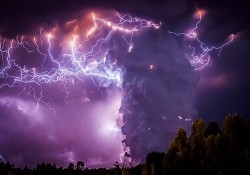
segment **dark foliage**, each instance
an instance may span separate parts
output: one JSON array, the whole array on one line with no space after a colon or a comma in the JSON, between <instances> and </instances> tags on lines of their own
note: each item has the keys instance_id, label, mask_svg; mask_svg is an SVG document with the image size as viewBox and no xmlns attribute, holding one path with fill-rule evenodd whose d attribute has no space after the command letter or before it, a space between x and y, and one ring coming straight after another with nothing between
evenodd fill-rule
<instances>
[{"instance_id":1,"label":"dark foliage","mask_svg":"<svg viewBox=\"0 0 250 175\"><path fill-rule=\"evenodd\" d=\"M245 119L239 115L236 114L232 115L230 114L225 117L221 130L215 121L211 121L207 126L201 118L193 122L191 136L185 144L186 136L183 130L179 130L176 137L172 143L170 148L165 155L163 168L164 175L176 175L180 174L191 175L246 175L250 174L250 128L250 119Z\"/></svg>"}]
</instances>

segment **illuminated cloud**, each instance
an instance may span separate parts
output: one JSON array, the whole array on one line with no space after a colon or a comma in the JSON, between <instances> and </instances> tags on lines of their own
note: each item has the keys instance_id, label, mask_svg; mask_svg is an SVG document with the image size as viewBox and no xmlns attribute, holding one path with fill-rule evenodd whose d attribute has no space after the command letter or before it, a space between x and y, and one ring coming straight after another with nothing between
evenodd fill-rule
<instances>
[{"instance_id":1,"label":"illuminated cloud","mask_svg":"<svg viewBox=\"0 0 250 175\"><path fill-rule=\"evenodd\" d=\"M134 1L130 3L117 1L105 2L91 2L74 0L69 3L59 1L49 2L50 6L45 5L47 1L27 1L27 3L17 1L13 10L9 10L12 4L4 3L0 12L1 54L1 82L0 101L0 155L18 166L35 166L39 162L55 162L60 165L66 166L71 161L83 160L88 167L110 166L116 161L124 161L143 162L147 153L151 151L165 151L178 128L182 127L189 130L192 116L208 116L217 113L230 112L226 105L234 96L230 81L237 85L239 94L243 94L244 98L237 109L244 107L245 111L249 112L248 108L249 100L248 95L249 79L248 72L249 67L247 34L242 37L235 33L244 30L250 21L247 14L243 19L240 14L247 7L239 3L228 9L228 4L218 3L217 7L211 6L205 1L194 3L184 0L180 0L157 3L145 0L143 7L140 2ZM222 102L213 99L223 97L224 92L218 94L217 87L229 89L227 95L229 100ZM193 69L200 70L207 66L211 66L207 69L219 72L205 76L199 72L194 73ZM232 38L237 39L237 51L224 48L232 48ZM198 110L194 104L196 93L202 93L198 103ZM223 63L216 67L218 54ZM219 108L209 110L217 101ZM201 76L198 88L203 90L197 91L198 76ZM213 87L214 94L206 87ZM202 8L197 11L197 5ZM120 14L112 9L119 10ZM230 58L233 63L230 67ZM131 11L131 16L126 13ZM11 60L8 65L7 59ZM232 70L236 71L228 74ZM231 14L233 10L233 19Z\"/></svg>"}]
</instances>

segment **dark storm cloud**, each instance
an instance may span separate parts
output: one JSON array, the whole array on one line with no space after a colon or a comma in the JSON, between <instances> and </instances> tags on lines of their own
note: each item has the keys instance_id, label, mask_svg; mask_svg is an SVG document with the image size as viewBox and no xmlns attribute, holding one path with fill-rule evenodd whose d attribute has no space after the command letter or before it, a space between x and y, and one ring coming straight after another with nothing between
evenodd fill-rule
<instances>
[{"instance_id":1,"label":"dark storm cloud","mask_svg":"<svg viewBox=\"0 0 250 175\"><path fill-rule=\"evenodd\" d=\"M123 141L127 147L130 147L130 156L135 160L144 161L147 154L152 151L166 151L177 129L182 127L189 131L191 125L190 118L197 115L194 105L194 92L198 81L198 77L194 73L193 69L185 57L183 46L179 44L174 36L169 35L164 28L159 30L150 30L141 34L135 34L133 43L134 47L130 53L128 53L125 41L116 37L113 38L115 46L108 55L108 58L117 58L118 64L124 68L123 83L122 88L123 90L121 112L123 116L124 125L122 127L122 132L126 137Z\"/></svg>"},{"instance_id":2,"label":"dark storm cloud","mask_svg":"<svg viewBox=\"0 0 250 175\"><path fill-rule=\"evenodd\" d=\"M236 34L245 30L249 27L250 22L250 5L247 1L243 0L235 1L228 1L224 0L220 1L212 0L208 0L204 1L200 1L198 2L198 6L206 11L205 17L203 19L201 26L202 26L201 35L203 40L208 42L212 44L217 44L223 42L228 35L234 33L232 34Z\"/></svg>"},{"instance_id":3,"label":"dark storm cloud","mask_svg":"<svg viewBox=\"0 0 250 175\"><path fill-rule=\"evenodd\" d=\"M121 12L133 14L137 16L145 17L163 22L169 23L173 27L178 27L179 23L186 19L190 18L195 10L198 8L205 9L208 13L208 20L204 22L205 29L204 34L208 34L216 41L216 33L220 33L218 36L222 40L229 33L235 33L245 28L249 25L250 12L249 11L250 7L248 2L244 0L232 1L223 0L219 1L215 0L206 0L202 1L190 0L147 0L142 2L129 0L125 1L121 0L111 0L107 1L97 0L93 1L81 0L74 0L68 1L52 0L50 1L46 0L42 1L38 0L25 0L21 1L15 0L11 0L1 3L0 17L1 35L15 36L17 34L24 34L34 32L34 29L41 27L50 27L56 23L65 22L63 21L71 19L81 14L82 9L97 8L117 10ZM218 32L218 28L222 31Z\"/></svg>"},{"instance_id":4,"label":"dark storm cloud","mask_svg":"<svg viewBox=\"0 0 250 175\"><path fill-rule=\"evenodd\" d=\"M221 43L225 42L230 34L236 34L234 41L228 46L223 49L220 55L212 54L213 65L209 68L201 72L200 71L201 81L199 84L197 93L198 99L197 105L199 117L202 117L207 120L211 120L211 118L220 122L222 121L223 117L229 113L239 113L247 117L250 116L250 112L248 106L250 97L249 89L250 85L249 68L250 64L249 57L249 43L250 39L249 35L250 19L250 4L246 1L242 0L236 1L224 1L226 0L219 1L214 0L210 1L199 1L198 4L200 8L205 9L206 13L201 22L199 30L202 41L218 46Z\"/></svg>"},{"instance_id":5,"label":"dark storm cloud","mask_svg":"<svg viewBox=\"0 0 250 175\"><path fill-rule=\"evenodd\" d=\"M249 69L250 65L249 56L250 55L249 48L250 44L249 35L249 31L245 30L244 32L239 32L234 41L222 51L220 58L215 59L213 65L208 69L204 71L200 74L201 78L197 91L198 99L198 108L200 117L202 117L208 120L212 118L220 122L222 121L223 117L229 113L239 113L249 118L250 114L249 108L250 98L249 88L250 86L250 78Z\"/></svg>"},{"instance_id":6,"label":"dark storm cloud","mask_svg":"<svg viewBox=\"0 0 250 175\"><path fill-rule=\"evenodd\" d=\"M80 16L82 12L87 9L96 8L115 10L125 13L129 13L140 17L144 17L155 20L162 21L167 18L173 22L178 21L181 17L191 15L193 10L193 2L186 0L176 0L164 1L156 0L158 1L149 0L141 2L142 1L132 1L112 0L108 1L96 0L97 1L79 0L66 1L54 0L50 1L46 0L43 1L39 0L27 0L21 1L15 0L11 0L5 2L1 4L0 17L0 30L1 36L11 38L15 38L16 35L29 34L34 34L40 27L47 28L51 28L57 24L65 23L65 21L74 19Z\"/></svg>"}]
</instances>

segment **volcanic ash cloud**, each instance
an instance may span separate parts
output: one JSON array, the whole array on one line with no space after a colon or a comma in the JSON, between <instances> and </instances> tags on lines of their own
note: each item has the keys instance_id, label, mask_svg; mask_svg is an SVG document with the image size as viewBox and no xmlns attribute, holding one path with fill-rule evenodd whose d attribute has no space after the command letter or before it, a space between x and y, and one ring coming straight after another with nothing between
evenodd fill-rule
<instances>
[{"instance_id":1,"label":"volcanic ash cloud","mask_svg":"<svg viewBox=\"0 0 250 175\"><path fill-rule=\"evenodd\" d=\"M126 45L121 36L115 35L112 40L115 45L109 52L108 57L117 59L117 65L120 65L124 70L122 87L123 91L120 112L123 116L123 121L122 132L126 138L122 141L127 150L126 155L131 156L132 160L137 161L144 161L147 154L152 151L166 151L178 128L189 129L191 124L191 117L196 115L196 110L194 106L194 91L198 81L193 69L189 62L185 57L184 50L179 42L166 31L161 30L148 30L133 37L133 48L128 52Z\"/></svg>"}]
</instances>

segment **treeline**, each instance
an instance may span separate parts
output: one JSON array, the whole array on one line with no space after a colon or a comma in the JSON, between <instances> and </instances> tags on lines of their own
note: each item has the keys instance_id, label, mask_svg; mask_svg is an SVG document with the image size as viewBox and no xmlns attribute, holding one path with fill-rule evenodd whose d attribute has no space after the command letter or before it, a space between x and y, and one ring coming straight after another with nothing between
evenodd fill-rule
<instances>
[{"instance_id":1,"label":"treeline","mask_svg":"<svg viewBox=\"0 0 250 175\"><path fill-rule=\"evenodd\" d=\"M186 133L183 129L179 129L175 138L165 156L163 162L163 173L167 175L216 175L241 175L250 174L250 120L242 117L236 114L232 115L229 114L224 120L221 128L213 121L206 125L202 118L193 122L191 136L187 139Z\"/></svg>"},{"instance_id":2,"label":"treeline","mask_svg":"<svg viewBox=\"0 0 250 175\"><path fill-rule=\"evenodd\" d=\"M192 125L192 131L189 139L186 134L186 131L181 128L177 132L176 136L170 146L169 150L165 153L153 152L147 155L146 164L141 164L135 167L128 168L126 167L121 167L117 161L112 168L108 168L88 169L81 160L75 165L71 162L67 168L58 167L54 164L46 163L38 164L36 168L32 169L26 168L15 168L13 164L7 163L0 163L0 174L3 175L70 175L250 175L250 119L246 119L236 114L232 115L229 115L225 117L221 128L217 123L213 121L207 124L201 119L194 121Z\"/></svg>"}]
</instances>

